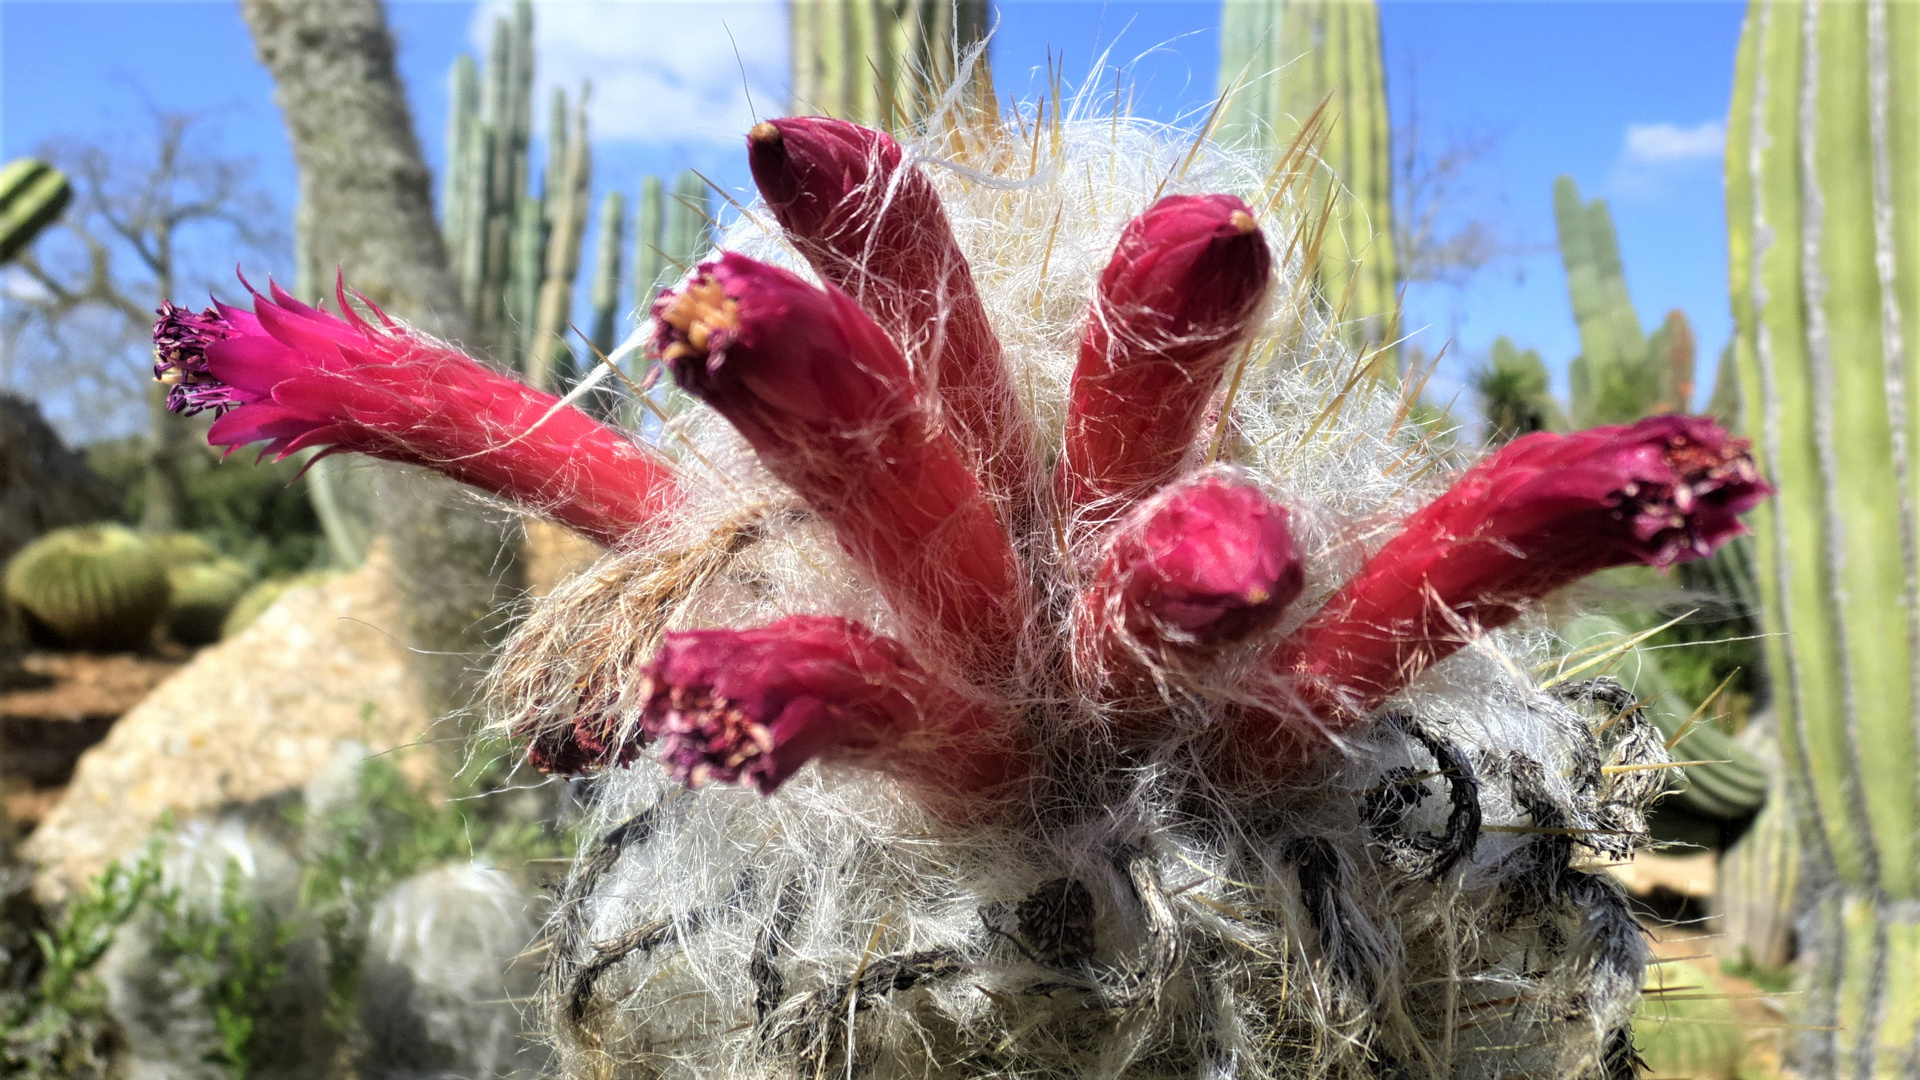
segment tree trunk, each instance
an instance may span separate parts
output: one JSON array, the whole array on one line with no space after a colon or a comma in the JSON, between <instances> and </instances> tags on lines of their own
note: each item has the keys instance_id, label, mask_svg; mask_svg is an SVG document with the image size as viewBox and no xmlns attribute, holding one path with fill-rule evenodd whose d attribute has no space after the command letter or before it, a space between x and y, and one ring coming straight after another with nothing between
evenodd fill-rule
<instances>
[{"instance_id":1,"label":"tree trunk","mask_svg":"<svg viewBox=\"0 0 1920 1080\"><path fill-rule=\"evenodd\" d=\"M395 63L395 47L379 0L243 0L242 7L263 62L272 73L298 165L308 217L305 241L312 263L346 268L354 286L386 311L443 337L458 338L470 331L433 211L429 171L422 158ZM405 470L383 468L376 481L376 513L394 557L416 669L429 706L442 713L469 705L485 656L499 635L502 605L519 588L517 523L508 515L484 512L470 493L444 480Z\"/></svg>"}]
</instances>

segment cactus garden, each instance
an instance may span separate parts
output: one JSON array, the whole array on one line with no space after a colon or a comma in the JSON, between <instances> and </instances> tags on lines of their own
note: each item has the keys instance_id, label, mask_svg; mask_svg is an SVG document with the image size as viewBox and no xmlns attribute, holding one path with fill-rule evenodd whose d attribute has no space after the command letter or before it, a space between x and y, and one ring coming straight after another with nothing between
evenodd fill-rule
<instances>
[{"instance_id":1,"label":"cactus garden","mask_svg":"<svg viewBox=\"0 0 1920 1080\"><path fill-rule=\"evenodd\" d=\"M241 0L185 7L29 5L10 12L0 218L0 1076L31 1078L1153 1080L1813 1080L1910 1076L1920 1056L1920 551L1913 470L1920 10L1887 0L1608 7L1334 0L1053 5L1015 0L771 0L721 4Z\"/></svg>"}]
</instances>

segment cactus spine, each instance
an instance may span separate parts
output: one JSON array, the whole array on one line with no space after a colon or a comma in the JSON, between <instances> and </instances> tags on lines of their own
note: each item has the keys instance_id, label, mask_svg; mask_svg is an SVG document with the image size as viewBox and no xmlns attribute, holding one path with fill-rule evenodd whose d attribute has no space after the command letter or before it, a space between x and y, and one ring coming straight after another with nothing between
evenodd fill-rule
<instances>
[{"instance_id":1,"label":"cactus spine","mask_svg":"<svg viewBox=\"0 0 1920 1080\"><path fill-rule=\"evenodd\" d=\"M1920 1018L1920 850L1920 748L1915 709L1920 696L1920 558L1916 558L1914 424L1920 418L1909 338L1920 316L1920 9L1874 0L1867 3L1751 3L1741 39L1726 156L1731 291L1736 325L1735 353L1748 429L1778 494L1755 519L1768 663L1776 687L1782 751L1799 818L1809 905L1802 913L1797 1069L1804 1075L1892 1076L1912 1067Z\"/></svg>"},{"instance_id":2,"label":"cactus spine","mask_svg":"<svg viewBox=\"0 0 1920 1080\"><path fill-rule=\"evenodd\" d=\"M56 220L72 199L71 187L64 173L43 162L27 157L7 163L0 171L0 264L4 264L34 240L42 230Z\"/></svg>"},{"instance_id":3,"label":"cactus spine","mask_svg":"<svg viewBox=\"0 0 1920 1080\"><path fill-rule=\"evenodd\" d=\"M1613 221L1604 199L1583 202L1573 178L1563 175L1555 180L1554 201L1559 244L1583 353L1570 366L1572 414L1576 425L1628 422L1653 413L1687 410L1693 393L1695 357L1694 335L1683 313L1673 309L1651 337L1644 333L1629 295Z\"/></svg>"},{"instance_id":4,"label":"cactus spine","mask_svg":"<svg viewBox=\"0 0 1920 1080\"><path fill-rule=\"evenodd\" d=\"M1373 0L1224 0L1219 91L1227 97L1219 133L1222 138L1263 143L1277 159L1301 133L1301 126L1329 94L1319 156L1327 171L1309 197L1318 205L1332 190L1331 220L1317 247L1316 291L1324 306L1342 317L1345 335L1356 348L1375 350L1391 343L1398 304L1399 270L1394 244L1388 117L1377 8ZM1397 374L1397 356L1374 369L1387 378Z\"/></svg>"},{"instance_id":5,"label":"cactus spine","mask_svg":"<svg viewBox=\"0 0 1920 1080\"><path fill-rule=\"evenodd\" d=\"M792 83L791 112L826 115L884 128L904 128L922 121L959 74L958 57L986 36L987 0L797 0L789 6Z\"/></svg>"}]
</instances>

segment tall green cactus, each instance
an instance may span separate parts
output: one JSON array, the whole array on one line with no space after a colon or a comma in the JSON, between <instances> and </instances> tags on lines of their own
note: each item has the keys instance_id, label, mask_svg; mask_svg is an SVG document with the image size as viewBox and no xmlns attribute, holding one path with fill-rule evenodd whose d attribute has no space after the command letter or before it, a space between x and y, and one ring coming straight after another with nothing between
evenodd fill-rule
<instances>
[{"instance_id":1,"label":"tall green cactus","mask_svg":"<svg viewBox=\"0 0 1920 1080\"><path fill-rule=\"evenodd\" d=\"M532 305L518 319L514 310L515 275L525 231L521 226L521 206L531 179L528 157L531 128L531 91L533 76L533 12L530 0L518 0L511 14L497 19L485 69L477 71L471 57L458 57L450 74L451 99L442 210L443 233L475 330L488 340L503 361L518 362L522 354L524 330Z\"/></svg>"},{"instance_id":2,"label":"tall green cactus","mask_svg":"<svg viewBox=\"0 0 1920 1080\"><path fill-rule=\"evenodd\" d=\"M710 193L706 183L693 170L685 170L676 178L672 197L668 204L666 218L666 254L671 263L666 272L674 278L685 272L710 244L713 217Z\"/></svg>"},{"instance_id":3,"label":"tall green cactus","mask_svg":"<svg viewBox=\"0 0 1920 1080\"><path fill-rule=\"evenodd\" d=\"M1219 90L1230 95L1221 117L1219 137L1263 144L1277 157L1295 141L1301 126L1329 94L1327 129L1319 155L1327 174L1309 195L1314 206L1326 197L1327 183L1339 184L1315 270L1318 295L1326 309L1341 315L1349 343L1360 349L1388 345L1397 310L1400 273L1394 245L1389 127L1377 8L1373 0L1224 0ZM1397 357L1374 370L1389 377L1397 373Z\"/></svg>"},{"instance_id":4,"label":"tall green cactus","mask_svg":"<svg viewBox=\"0 0 1920 1080\"><path fill-rule=\"evenodd\" d=\"M791 112L833 116L873 126L896 129L911 126L926 118L960 73L956 62L961 53L984 39L987 28L987 0L794 0L789 6L790 52L792 75Z\"/></svg>"},{"instance_id":5,"label":"tall green cactus","mask_svg":"<svg viewBox=\"0 0 1920 1080\"><path fill-rule=\"evenodd\" d=\"M586 120L591 87L583 85L573 109L568 111L563 91L555 90L554 125L549 134L550 152L544 199L547 229L546 255L533 336L527 350L526 381L537 388L552 390L560 374L571 370L573 353L569 340L574 285L580 265L582 243L589 211L591 172L591 147Z\"/></svg>"},{"instance_id":6,"label":"tall green cactus","mask_svg":"<svg viewBox=\"0 0 1920 1080\"><path fill-rule=\"evenodd\" d=\"M665 247L666 196L664 183L658 176L648 175L643 178L636 221L634 269L635 308L641 318L647 317L662 285L667 266Z\"/></svg>"},{"instance_id":7,"label":"tall green cactus","mask_svg":"<svg viewBox=\"0 0 1920 1080\"><path fill-rule=\"evenodd\" d=\"M1691 402L1694 381L1695 345L1690 326L1683 312L1674 309L1650 338L1643 330L1629 294L1613 221L1605 200L1583 201L1572 177L1561 175L1554 184L1554 200L1558 239L1583 353L1570 364L1571 410L1575 424L1623 423L1658 412L1685 411Z\"/></svg>"},{"instance_id":8,"label":"tall green cactus","mask_svg":"<svg viewBox=\"0 0 1920 1080\"><path fill-rule=\"evenodd\" d=\"M598 241L590 298L594 314L590 334L595 349L603 356L611 354L617 343L621 298L622 254L625 226L625 195L618 191L610 191L603 198L598 217Z\"/></svg>"},{"instance_id":9,"label":"tall green cactus","mask_svg":"<svg viewBox=\"0 0 1920 1080\"><path fill-rule=\"evenodd\" d=\"M57 220L71 200L72 192L67 177L59 170L35 159L23 158L7 163L0 171L0 264L4 264L34 240L43 229Z\"/></svg>"},{"instance_id":10,"label":"tall green cactus","mask_svg":"<svg viewBox=\"0 0 1920 1080\"><path fill-rule=\"evenodd\" d=\"M1726 158L1731 293L1746 427L1778 492L1755 520L1768 661L1775 685L1782 751L1800 820L1810 907L1802 913L1797 1062L1803 1076L1909 1076L1920 1018L1920 849L1920 555L1916 555L1916 475L1911 458L1920 414L1910 338L1920 322L1920 10L1903 3L1755 2L1748 9L1737 62Z\"/></svg>"}]
</instances>

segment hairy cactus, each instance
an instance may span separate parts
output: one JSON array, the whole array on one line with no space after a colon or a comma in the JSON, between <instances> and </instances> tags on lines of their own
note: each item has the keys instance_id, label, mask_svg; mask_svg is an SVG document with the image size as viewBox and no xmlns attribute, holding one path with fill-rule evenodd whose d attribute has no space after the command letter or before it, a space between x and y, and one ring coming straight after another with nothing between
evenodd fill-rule
<instances>
[{"instance_id":1,"label":"hairy cactus","mask_svg":"<svg viewBox=\"0 0 1920 1080\"><path fill-rule=\"evenodd\" d=\"M71 200L72 192L67 177L59 170L43 162L23 157L0 167L0 264L4 264L34 240L42 230L56 220Z\"/></svg>"},{"instance_id":2,"label":"hairy cactus","mask_svg":"<svg viewBox=\"0 0 1920 1080\"><path fill-rule=\"evenodd\" d=\"M1306 137L1319 140L1319 157L1327 172L1310 198L1317 202L1333 194L1332 221L1311 256L1317 255L1316 290L1324 308L1340 319L1350 346L1374 350L1390 343L1394 333L1400 272L1393 241L1389 125L1377 7L1373 0L1225 0L1218 88L1228 98L1222 112L1221 137L1265 144L1277 161L1303 136L1302 128L1326 99L1320 127ZM1381 362L1373 371L1390 379L1398 372L1393 363Z\"/></svg>"},{"instance_id":3,"label":"hairy cactus","mask_svg":"<svg viewBox=\"0 0 1920 1080\"><path fill-rule=\"evenodd\" d=\"M957 64L964 52L985 38L988 25L986 0L895 0L884 4L865 0L810 0L789 5L793 112L826 115L883 128L905 128L923 120L960 73Z\"/></svg>"},{"instance_id":4,"label":"hairy cactus","mask_svg":"<svg viewBox=\"0 0 1920 1080\"><path fill-rule=\"evenodd\" d=\"M1802 833L1801 956L1794 1065L1802 1075L1895 1076L1912 1069L1920 1013L1920 791L1914 779L1920 764L1920 559L1916 521L1914 333L1920 325L1920 288L1913 277L1920 224L1920 136L1911 111L1920 97L1920 9L1876 0L1868 3L1751 3L1741 37L1726 152L1730 287L1736 327L1734 357L1757 457L1780 491L1755 524L1766 659L1775 684L1781 748Z\"/></svg>"},{"instance_id":5,"label":"hairy cactus","mask_svg":"<svg viewBox=\"0 0 1920 1080\"><path fill-rule=\"evenodd\" d=\"M254 583L254 575L244 564L229 558L217 558L206 561L171 565L167 573L170 597L165 620L168 637L183 644L206 645L221 639L225 620Z\"/></svg>"},{"instance_id":6,"label":"hairy cactus","mask_svg":"<svg viewBox=\"0 0 1920 1080\"><path fill-rule=\"evenodd\" d=\"M168 604L169 590L164 562L148 541L118 524L73 527L51 533L18 552L8 566L4 583L8 602L23 613L30 635L77 648L107 650L137 648L148 643Z\"/></svg>"}]
</instances>

